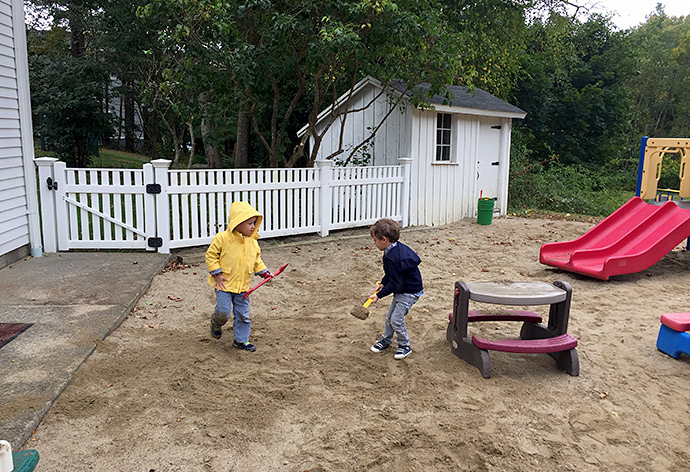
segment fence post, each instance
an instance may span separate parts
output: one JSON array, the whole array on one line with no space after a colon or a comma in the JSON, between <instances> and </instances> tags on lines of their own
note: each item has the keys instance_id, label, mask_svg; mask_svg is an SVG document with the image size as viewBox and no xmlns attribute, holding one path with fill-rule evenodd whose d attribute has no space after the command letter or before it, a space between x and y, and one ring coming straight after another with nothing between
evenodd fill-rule
<instances>
[{"instance_id":1,"label":"fence post","mask_svg":"<svg viewBox=\"0 0 690 472\"><path fill-rule=\"evenodd\" d=\"M144 203L144 230L147 239L156 236L156 215L155 194L149 194L146 190L143 197ZM147 163L143 165L143 183L145 190L147 185L155 183L155 179L153 167L151 163ZM156 249L147 245L147 251L153 251Z\"/></svg>"},{"instance_id":2,"label":"fence post","mask_svg":"<svg viewBox=\"0 0 690 472\"><path fill-rule=\"evenodd\" d=\"M41 222L44 251L52 253L57 252L57 242L55 204L55 195L52 191L52 185L55 181L53 166L58 159L49 157L42 157L33 160L38 169L41 215ZM48 188L48 178L50 178L51 186L50 191Z\"/></svg>"},{"instance_id":3,"label":"fence post","mask_svg":"<svg viewBox=\"0 0 690 472\"><path fill-rule=\"evenodd\" d=\"M411 168L412 158L404 158L398 158L398 162L403 168L403 177L401 197L401 215L402 219L401 223L401 227L407 227L409 224L410 192L411 180Z\"/></svg>"},{"instance_id":4,"label":"fence post","mask_svg":"<svg viewBox=\"0 0 690 472\"><path fill-rule=\"evenodd\" d=\"M59 160L55 162L53 168L54 178L55 204L55 208L58 250L66 251L70 249L69 242L70 226L66 199L66 188L67 180L66 163Z\"/></svg>"},{"instance_id":5,"label":"fence post","mask_svg":"<svg viewBox=\"0 0 690 472\"><path fill-rule=\"evenodd\" d=\"M155 218L157 231L157 235L162 241L162 246L157 250L161 253L170 254L170 206L168 192L168 177L169 167L172 161L164 159L150 161L154 169L154 175L155 183L159 184L161 188L161 192L157 195L155 201Z\"/></svg>"},{"instance_id":6,"label":"fence post","mask_svg":"<svg viewBox=\"0 0 690 472\"><path fill-rule=\"evenodd\" d=\"M320 235L323 237L328 236L331 223L332 205L332 193L330 185L332 178L332 168L333 162L330 160L316 160L315 163L320 171L320 183L321 183L319 195L320 207Z\"/></svg>"}]
</instances>

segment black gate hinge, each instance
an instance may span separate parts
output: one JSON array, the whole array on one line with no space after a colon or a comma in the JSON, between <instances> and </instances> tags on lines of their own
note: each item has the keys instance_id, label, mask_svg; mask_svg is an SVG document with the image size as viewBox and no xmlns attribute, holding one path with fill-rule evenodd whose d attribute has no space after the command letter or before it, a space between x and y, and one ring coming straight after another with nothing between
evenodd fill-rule
<instances>
[{"instance_id":1,"label":"black gate hinge","mask_svg":"<svg viewBox=\"0 0 690 472\"><path fill-rule=\"evenodd\" d=\"M50 176L46 180L46 182L48 190L57 190L58 188L58 182L53 180Z\"/></svg>"}]
</instances>

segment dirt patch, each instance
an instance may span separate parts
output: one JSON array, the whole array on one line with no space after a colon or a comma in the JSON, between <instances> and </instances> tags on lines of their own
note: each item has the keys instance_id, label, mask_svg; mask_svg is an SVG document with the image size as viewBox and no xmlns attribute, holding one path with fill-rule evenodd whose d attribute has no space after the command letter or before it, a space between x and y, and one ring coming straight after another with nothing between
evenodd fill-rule
<instances>
[{"instance_id":1,"label":"dirt patch","mask_svg":"<svg viewBox=\"0 0 690 472\"><path fill-rule=\"evenodd\" d=\"M362 322L350 314L353 304L364 301L382 274L381 257L364 228L339 239L291 238L289 245L262 240L263 258L271 271L288 261L286 272L250 295L253 329L250 339L258 348L254 354L232 348L232 332L226 329L221 340L210 338L209 319L215 294L207 284L201 251L189 252L157 277L127 320L98 347L48 413L28 446L40 450L40 471L132 470L149 471L365 471L381 469L404 471L615 471L686 470L690 467L687 439L690 433L690 361L670 359L655 348L661 313L689 311L686 287L690 286L690 254L678 247L649 270L604 282L558 271L538 263L539 246L546 242L569 240L582 235L594 223L501 217L486 227L467 221L438 228L403 230L401 239L419 253L426 292L407 317L413 352L406 360L394 361L392 351L376 355L368 349L381 333L390 298L371 305L372 315ZM574 378L558 370L551 356L491 352L492 379L483 379L478 370L450 354L445 334L456 280L567 281L574 287L569 332L579 340L581 375ZM519 324L508 322L485 322L470 328L480 337L518 337ZM549 307L532 307L546 319Z\"/></svg>"}]
</instances>

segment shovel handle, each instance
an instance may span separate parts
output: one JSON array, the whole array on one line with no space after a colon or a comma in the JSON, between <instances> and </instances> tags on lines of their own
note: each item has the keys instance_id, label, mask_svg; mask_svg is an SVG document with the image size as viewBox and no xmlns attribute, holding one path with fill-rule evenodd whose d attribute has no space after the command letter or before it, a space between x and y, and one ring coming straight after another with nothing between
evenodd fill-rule
<instances>
[{"instance_id":1,"label":"shovel handle","mask_svg":"<svg viewBox=\"0 0 690 472\"><path fill-rule=\"evenodd\" d=\"M246 299L249 295L251 293L267 282L271 280L278 275L283 272L283 270L287 267L288 263L284 263L286 264L281 265L272 275L266 278L254 287L249 289L243 296L242 299Z\"/></svg>"},{"instance_id":2,"label":"shovel handle","mask_svg":"<svg viewBox=\"0 0 690 472\"><path fill-rule=\"evenodd\" d=\"M371 304L373 301L373 299L369 298L368 298L363 305L363 308L368 308ZM374 295L380 291L381 290L377 290L372 294ZM377 287L380 283L381 284L380 280L378 283L377 281Z\"/></svg>"}]
</instances>

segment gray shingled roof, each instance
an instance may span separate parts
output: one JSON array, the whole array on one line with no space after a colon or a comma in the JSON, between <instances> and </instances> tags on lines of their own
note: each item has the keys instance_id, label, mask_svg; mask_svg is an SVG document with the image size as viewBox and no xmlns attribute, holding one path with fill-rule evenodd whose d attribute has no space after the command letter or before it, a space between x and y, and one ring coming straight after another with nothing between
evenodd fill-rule
<instances>
[{"instance_id":1,"label":"gray shingled roof","mask_svg":"<svg viewBox=\"0 0 690 472\"><path fill-rule=\"evenodd\" d=\"M452 93L454 97L450 103L445 103L445 98L439 95L434 95L429 101L434 104L445 105L485 110L494 111L518 113L526 113L526 112L511 104L476 87L474 93L468 92L468 88L463 86L447 86L448 90ZM415 86L415 91L420 91L425 93L430 89L431 85L427 83L422 83ZM390 85L394 88L401 91L405 89L405 85L400 83L391 83Z\"/></svg>"}]
</instances>

